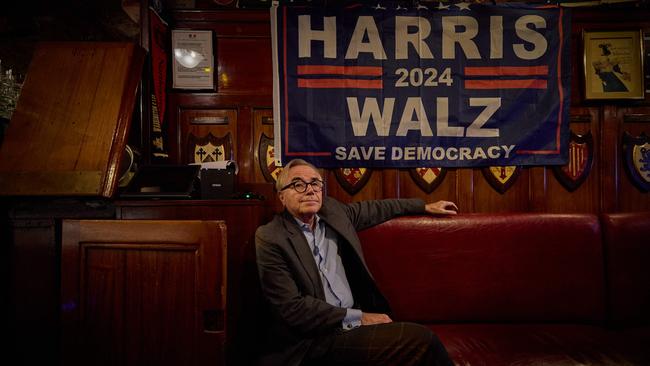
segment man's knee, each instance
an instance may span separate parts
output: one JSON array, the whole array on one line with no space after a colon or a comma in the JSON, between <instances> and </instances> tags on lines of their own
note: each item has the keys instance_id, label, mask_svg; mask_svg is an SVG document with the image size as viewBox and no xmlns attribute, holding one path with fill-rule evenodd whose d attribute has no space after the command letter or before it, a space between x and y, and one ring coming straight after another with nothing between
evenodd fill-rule
<instances>
[{"instance_id":1,"label":"man's knee","mask_svg":"<svg viewBox=\"0 0 650 366\"><path fill-rule=\"evenodd\" d=\"M438 337L427 327L420 324L414 323L405 322L403 325L404 335L411 341L415 343L424 344L436 344L440 343Z\"/></svg>"},{"instance_id":2,"label":"man's knee","mask_svg":"<svg viewBox=\"0 0 650 366\"><path fill-rule=\"evenodd\" d=\"M436 334L430 328L420 325L421 324L408 323L410 338L415 349L417 349L423 352L422 357L419 357L417 364L420 365L428 365L453 366L454 364L449 357L446 349Z\"/></svg>"}]
</instances>

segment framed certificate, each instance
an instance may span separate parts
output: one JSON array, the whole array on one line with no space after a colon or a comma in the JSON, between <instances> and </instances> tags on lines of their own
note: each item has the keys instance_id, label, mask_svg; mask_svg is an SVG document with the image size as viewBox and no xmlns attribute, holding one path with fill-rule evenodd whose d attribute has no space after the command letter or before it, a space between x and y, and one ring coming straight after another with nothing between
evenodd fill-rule
<instances>
[{"instance_id":1,"label":"framed certificate","mask_svg":"<svg viewBox=\"0 0 650 366\"><path fill-rule=\"evenodd\" d=\"M643 37L641 30L631 30L629 31L583 31L583 40L584 52L583 56L585 85L585 96L586 100L609 99L644 99Z\"/></svg>"},{"instance_id":2,"label":"framed certificate","mask_svg":"<svg viewBox=\"0 0 650 366\"><path fill-rule=\"evenodd\" d=\"M172 57L173 61L172 68L173 88L178 89L214 90L214 66L213 43L213 33L209 30L205 31L197 30L172 30Z\"/></svg>"}]
</instances>

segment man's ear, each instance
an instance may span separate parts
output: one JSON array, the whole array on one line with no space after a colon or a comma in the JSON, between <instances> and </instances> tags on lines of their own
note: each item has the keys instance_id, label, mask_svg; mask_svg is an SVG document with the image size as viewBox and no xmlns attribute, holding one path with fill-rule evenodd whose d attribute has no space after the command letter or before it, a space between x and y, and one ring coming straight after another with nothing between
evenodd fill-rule
<instances>
[{"instance_id":1,"label":"man's ear","mask_svg":"<svg viewBox=\"0 0 650 366\"><path fill-rule=\"evenodd\" d=\"M278 197L280 200L284 208L285 204L285 199L286 199L284 195L284 191L282 191L278 193Z\"/></svg>"}]
</instances>

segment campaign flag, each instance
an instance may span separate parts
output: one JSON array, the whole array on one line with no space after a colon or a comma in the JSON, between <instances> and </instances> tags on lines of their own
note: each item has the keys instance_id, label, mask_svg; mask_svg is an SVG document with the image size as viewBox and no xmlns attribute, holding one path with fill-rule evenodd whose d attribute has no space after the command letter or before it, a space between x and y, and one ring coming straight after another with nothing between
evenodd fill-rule
<instances>
[{"instance_id":1,"label":"campaign flag","mask_svg":"<svg viewBox=\"0 0 650 366\"><path fill-rule=\"evenodd\" d=\"M271 9L274 74L274 112L276 155L283 163L295 158L302 158L320 167L457 167L535 165L562 165L567 162L570 91L570 15L567 9L551 5L502 4L490 5L461 2L456 4L436 3L409 8L386 4L339 7L315 7L274 5Z\"/></svg>"}]
</instances>

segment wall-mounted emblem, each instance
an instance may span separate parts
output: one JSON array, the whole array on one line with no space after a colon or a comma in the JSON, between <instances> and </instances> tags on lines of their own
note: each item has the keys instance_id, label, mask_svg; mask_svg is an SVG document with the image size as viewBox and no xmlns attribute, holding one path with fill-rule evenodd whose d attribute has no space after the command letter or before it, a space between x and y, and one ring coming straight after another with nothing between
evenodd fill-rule
<instances>
[{"instance_id":1,"label":"wall-mounted emblem","mask_svg":"<svg viewBox=\"0 0 650 366\"><path fill-rule=\"evenodd\" d=\"M493 167L488 167L482 168L482 172L485 178L492 187L497 191L502 194L506 192L514 183L518 177L521 171L521 166L495 166Z\"/></svg>"},{"instance_id":2,"label":"wall-mounted emblem","mask_svg":"<svg viewBox=\"0 0 650 366\"><path fill-rule=\"evenodd\" d=\"M429 193L433 192L440 184L443 181L447 171L448 170L444 168L432 167L420 167L420 168L409 169L409 174L414 181L424 192Z\"/></svg>"},{"instance_id":3,"label":"wall-mounted emblem","mask_svg":"<svg viewBox=\"0 0 650 366\"><path fill-rule=\"evenodd\" d=\"M623 141L624 155L626 170L634 184L640 189L645 192L650 191L650 139L644 132L640 136L634 137L627 132L624 134Z\"/></svg>"},{"instance_id":4,"label":"wall-mounted emblem","mask_svg":"<svg viewBox=\"0 0 650 366\"><path fill-rule=\"evenodd\" d=\"M589 174L593 163L593 138L590 131L583 135L578 135L571 131L568 153L568 164L561 166L553 166L552 169L557 180L570 192L575 190L585 181Z\"/></svg>"},{"instance_id":5,"label":"wall-mounted emblem","mask_svg":"<svg viewBox=\"0 0 650 366\"><path fill-rule=\"evenodd\" d=\"M258 152L259 165L265 179L269 182L275 183L280 172L283 168L276 165L275 155L274 148L274 140L268 137L263 133L261 134L259 143Z\"/></svg>"},{"instance_id":6,"label":"wall-mounted emblem","mask_svg":"<svg viewBox=\"0 0 650 366\"><path fill-rule=\"evenodd\" d=\"M338 182L341 186L348 194L353 195L355 194L363 188L370 178L372 171L366 168L341 168L337 169L334 169L335 176Z\"/></svg>"},{"instance_id":7,"label":"wall-mounted emblem","mask_svg":"<svg viewBox=\"0 0 650 366\"><path fill-rule=\"evenodd\" d=\"M218 138L210 133L202 137L197 137L190 133L188 135L188 146L187 144L188 160L189 163L201 163L227 160L231 160L232 152L232 147L231 136L228 132L224 137Z\"/></svg>"}]
</instances>

